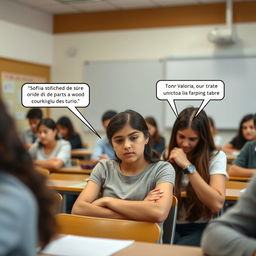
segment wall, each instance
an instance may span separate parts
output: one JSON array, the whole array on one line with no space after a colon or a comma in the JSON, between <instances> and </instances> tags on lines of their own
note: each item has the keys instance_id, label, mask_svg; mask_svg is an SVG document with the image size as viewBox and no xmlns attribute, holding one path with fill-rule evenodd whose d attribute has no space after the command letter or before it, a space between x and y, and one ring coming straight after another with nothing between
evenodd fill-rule
<instances>
[{"instance_id":1,"label":"wall","mask_svg":"<svg viewBox=\"0 0 256 256\"><path fill-rule=\"evenodd\" d=\"M238 55L244 54L249 55L256 55L256 23L244 23L234 25L239 42L230 47L218 48L207 40L207 33L216 26L212 25L177 27L153 29L122 30L118 31L77 33L59 34L54 36L54 64L52 70L52 81L57 82L83 82L87 80L83 75L83 65L85 61L106 60L154 59L160 59L168 57L193 56ZM54 109L51 114L56 118L64 113L72 117L79 132L83 134L84 140L87 140L93 146L97 137L90 132L84 132L84 127L81 122L66 110L60 110ZM223 134L225 143L233 136L234 131L225 131ZM169 138L169 131L163 131L166 137ZM73 56L69 55L69 50L76 52Z\"/></svg>"}]
</instances>

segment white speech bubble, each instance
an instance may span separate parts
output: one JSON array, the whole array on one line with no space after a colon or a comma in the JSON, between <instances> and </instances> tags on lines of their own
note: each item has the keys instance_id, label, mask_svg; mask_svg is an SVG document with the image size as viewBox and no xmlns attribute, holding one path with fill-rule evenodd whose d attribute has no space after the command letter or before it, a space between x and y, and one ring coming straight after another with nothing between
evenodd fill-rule
<instances>
[{"instance_id":1,"label":"white speech bubble","mask_svg":"<svg viewBox=\"0 0 256 256\"><path fill-rule=\"evenodd\" d=\"M222 100L225 95L225 85L223 81L219 80L161 80L156 83L157 88L156 95L159 100L167 100L177 118L178 114L175 102L175 100L203 100L196 114L196 117L200 113L211 100Z\"/></svg>"},{"instance_id":2,"label":"white speech bubble","mask_svg":"<svg viewBox=\"0 0 256 256\"><path fill-rule=\"evenodd\" d=\"M90 89L88 85L84 83L79 83L75 84L69 83L68 84L62 83L55 84L53 83L45 84L37 83L39 84L31 83L27 83L22 85L21 92L21 101L23 106L31 108L35 107L48 108L48 107L53 108L55 107L60 108L64 108L66 107L73 113L90 129L99 137L100 137L96 131L91 125L83 116L76 107L86 107L89 105L90 93Z\"/></svg>"}]
</instances>

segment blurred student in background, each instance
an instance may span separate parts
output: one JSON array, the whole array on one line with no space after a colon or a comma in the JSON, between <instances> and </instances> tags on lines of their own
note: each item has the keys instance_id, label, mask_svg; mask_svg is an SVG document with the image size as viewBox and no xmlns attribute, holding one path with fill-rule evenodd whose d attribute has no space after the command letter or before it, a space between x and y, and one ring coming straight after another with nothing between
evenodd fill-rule
<instances>
[{"instance_id":1,"label":"blurred student in background","mask_svg":"<svg viewBox=\"0 0 256 256\"><path fill-rule=\"evenodd\" d=\"M102 159L116 159L115 154L113 148L106 135L105 135L100 139L98 139L94 152L91 157L93 162L97 163L96 162ZM105 132L106 130L108 125L112 117L114 117L117 113L118 112L111 110L107 110L102 116L102 124L104 128Z\"/></svg>"},{"instance_id":2,"label":"blurred student in background","mask_svg":"<svg viewBox=\"0 0 256 256\"><path fill-rule=\"evenodd\" d=\"M83 147L82 142L80 135L76 132L73 125L71 121L68 117L64 116L59 118L56 124L57 124L57 128L58 132L61 137L62 138L70 142L72 150L73 149L81 148Z\"/></svg>"},{"instance_id":3,"label":"blurred student in background","mask_svg":"<svg viewBox=\"0 0 256 256\"><path fill-rule=\"evenodd\" d=\"M222 140L221 136L217 133L217 129L216 128L215 123L212 117L208 117L210 126L210 130L213 137L216 149L221 149L222 145Z\"/></svg>"},{"instance_id":4,"label":"blurred student in background","mask_svg":"<svg viewBox=\"0 0 256 256\"><path fill-rule=\"evenodd\" d=\"M26 148L30 148L31 145L36 142L37 138L37 133L36 135L37 130L37 126L43 117L43 113L41 109L39 108L31 108L27 113L26 117L28 120L28 121L30 128L24 131L22 138L22 139L25 144Z\"/></svg>"},{"instance_id":5,"label":"blurred student in background","mask_svg":"<svg viewBox=\"0 0 256 256\"><path fill-rule=\"evenodd\" d=\"M71 151L71 146L69 142L65 140L58 138L56 123L50 118L45 118L40 121L37 127L37 132L39 140L30 147L29 151L31 155L34 160L35 165L48 169L56 169L70 165Z\"/></svg>"},{"instance_id":6,"label":"blurred student in background","mask_svg":"<svg viewBox=\"0 0 256 256\"><path fill-rule=\"evenodd\" d=\"M253 114L249 114L245 116L244 116L240 122L238 134L227 144L222 147L224 148L222 148L224 152L229 153L239 152L244 145L247 141L251 141L256 140L256 116Z\"/></svg>"},{"instance_id":7,"label":"blurred student in background","mask_svg":"<svg viewBox=\"0 0 256 256\"><path fill-rule=\"evenodd\" d=\"M0 100L0 191L0 256L16 255L23 256L34 256L37 254L36 249L38 245L45 246L51 239L55 232L55 222L54 213L56 212L54 196L51 191L46 188L46 178L34 169L33 162L30 156L17 134L13 120L7 112L2 100Z\"/></svg>"},{"instance_id":8,"label":"blurred student in background","mask_svg":"<svg viewBox=\"0 0 256 256\"><path fill-rule=\"evenodd\" d=\"M159 134L158 126L156 120L152 117L146 117L145 120L149 130L151 141L151 145L153 150L154 150L160 155L161 155L165 148L165 138Z\"/></svg>"},{"instance_id":9,"label":"blurred student in background","mask_svg":"<svg viewBox=\"0 0 256 256\"><path fill-rule=\"evenodd\" d=\"M232 162L232 164L229 169L229 175L232 176L246 177L250 177L254 174L256 174L256 141L248 141L243 147L240 152L240 153L236 159Z\"/></svg>"},{"instance_id":10,"label":"blurred student in background","mask_svg":"<svg viewBox=\"0 0 256 256\"><path fill-rule=\"evenodd\" d=\"M226 156L224 152L216 150L210 130L208 117L203 110L196 116L198 108L189 107L183 110L179 115L174 124L168 149L168 157L165 158L172 163L176 171L175 194L178 198L179 204L177 222L174 241L175 244L183 245L200 246L201 235L208 222L223 206L225 199L225 186L226 166ZM186 197L182 198L180 192L186 191Z\"/></svg>"}]
</instances>

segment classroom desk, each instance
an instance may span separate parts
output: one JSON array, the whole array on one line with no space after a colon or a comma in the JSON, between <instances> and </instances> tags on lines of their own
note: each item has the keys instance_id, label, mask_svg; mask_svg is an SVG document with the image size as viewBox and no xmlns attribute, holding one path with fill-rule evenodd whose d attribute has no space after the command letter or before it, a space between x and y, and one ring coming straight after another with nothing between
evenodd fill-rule
<instances>
[{"instance_id":1,"label":"classroom desk","mask_svg":"<svg viewBox=\"0 0 256 256\"><path fill-rule=\"evenodd\" d=\"M155 255L168 256L174 255L183 256L202 256L204 255L201 248L197 247L185 246L179 246L173 245L159 244L140 242L134 242L133 244L111 255L116 256L157 256ZM39 253L38 256L50 256L49 254L45 254Z\"/></svg>"},{"instance_id":2,"label":"classroom desk","mask_svg":"<svg viewBox=\"0 0 256 256\"><path fill-rule=\"evenodd\" d=\"M92 169L85 169L81 168L81 167L79 164L78 166L74 166L61 168L53 170L50 170L51 173L61 173L78 174L85 174L89 175L92 171Z\"/></svg>"},{"instance_id":3,"label":"classroom desk","mask_svg":"<svg viewBox=\"0 0 256 256\"><path fill-rule=\"evenodd\" d=\"M251 177L245 177L233 176L229 176L229 181L240 181L247 182L251 180Z\"/></svg>"},{"instance_id":4,"label":"classroom desk","mask_svg":"<svg viewBox=\"0 0 256 256\"><path fill-rule=\"evenodd\" d=\"M79 149L73 149L71 152L72 157L79 156L85 157L89 158L92 154L93 153L92 150L86 149L87 148L83 148Z\"/></svg>"},{"instance_id":5,"label":"classroom desk","mask_svg":"<svg viewBox=\"0 0 256 256\"><path fill-rule=\"evenodd\" d=\"M227 159L227 163L229 164L233 163L231 162L233 161L237 158L238 154L236 154L226 153Z\"/></svg>"}]
</instances>

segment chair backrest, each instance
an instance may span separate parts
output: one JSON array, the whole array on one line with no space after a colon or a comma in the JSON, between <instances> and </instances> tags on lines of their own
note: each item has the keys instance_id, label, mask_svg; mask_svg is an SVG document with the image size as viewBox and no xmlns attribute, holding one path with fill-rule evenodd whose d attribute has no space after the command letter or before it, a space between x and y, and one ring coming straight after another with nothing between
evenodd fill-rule
<instances>
[{"instance_id":1,"label":"chair backrest","mask_svg":"<svg viewBox=\"0 0 256 256\"><path fill-rule=\"evenodd\" d=\"M83 236L96 237L118 239L125 239L146 242L157 242L160 238L160 230L159 226L155 223L149 222L144 222L128 220L124 220L104 218L81 216L69 214L57 214L58 233L63 234L69 234Z\"/></svg>"},{"instance_id":2,"label":"chair backrest","mask_svg":"<svg viewBox=\"0 0 256 256\"><path fill-rule=\"evenodd\" d=\"M163 243L168 244L173 244L174 237L175 233L176 221L177 215L178 201L176 197L174 196L173 195L172 202L172 206L170 210L169 214L166 220L164 221L163 226Z\"/></svg>"},{"instance_id":3,"label":"chair backrest","mask_svg":"<svg viewBox=\"0 0 256 256\"><path fill-rule=\"evenodd\" d=\"M56 193L57 208L57 212L55 213L59 213L63 212L64 203L63 198L63 197L60 193Z\"/></svg>"}]
</instances>

